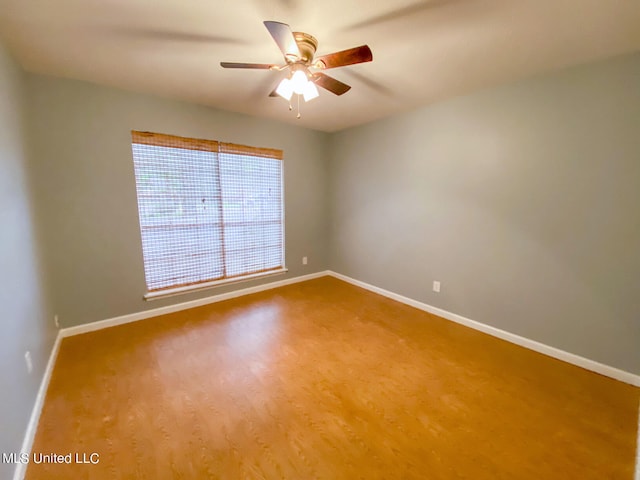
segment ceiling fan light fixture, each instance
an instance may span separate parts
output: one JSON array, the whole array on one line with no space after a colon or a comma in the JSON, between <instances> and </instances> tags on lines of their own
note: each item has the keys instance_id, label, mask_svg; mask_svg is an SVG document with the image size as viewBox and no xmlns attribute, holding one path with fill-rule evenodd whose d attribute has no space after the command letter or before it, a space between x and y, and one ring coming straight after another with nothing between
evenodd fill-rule
<instances>
[{"instance_id":1,"label":"ceiling fan light fixture","mask_svg":"<svg viewBox=\"0 0 640 480\"><path fill-rule=\"evenodd\" d=\"M308 81L304 88L303 95L305 102L308 102L318 97L319 95L318 89L314 83L310 81Z\"/></svg>"},{"instance_id":2,"label":"ceiling fan light fixture","mask_svg":"<svg viewBox=\"0 0 640 480\"><path fill-rule=\"evenodd\" d=\"M278 95L289 101L291 98L294 92L293 82L288 78L284 78L277 87L276 92Z\"/></svg>"},{"instance_id":3,"label":"ceiling fan light fixture","mask_svg":"<svg viewBox=\"0 0 640 480\"><path fill-rule=\"evenodd\" d=\"M284 56L285 65L273 64L244 63L232 62L219 62L222 68L268 70L279 72L287 71L287 77L281 80L275 90L268 93L270 97L280 96L289 102L289 110L294 109L291 103L294 92L297 96L296 101L298 110L296 118L300 118L300 96L306 103L319 96L318 86L338 96L342 95L350 90L350 86L320 71L311 73L310 69L325 70L373 61L371 49L365 45L323 55L319 57L315 56L318 45L317 39L308 33L300 32L294 32L288 24L274 21L264 21L264 25Z\"/></svg>"}]
</instances>

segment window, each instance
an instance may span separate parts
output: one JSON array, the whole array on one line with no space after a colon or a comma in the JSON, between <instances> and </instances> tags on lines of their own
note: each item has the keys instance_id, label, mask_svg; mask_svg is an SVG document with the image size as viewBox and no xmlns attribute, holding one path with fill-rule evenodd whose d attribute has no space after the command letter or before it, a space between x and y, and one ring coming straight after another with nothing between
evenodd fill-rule
<instances>
[{"instance_id":1,"label":"window","mask_svg":"<svg viewBox=\"0 0 640 480\"><path fill-rule=\"evenodd\" d=\"M132 131L132 142L146 282L149 298L235 280L284 271L283 228L282 151L146 132Z\"/></svg>"}]
</instances>

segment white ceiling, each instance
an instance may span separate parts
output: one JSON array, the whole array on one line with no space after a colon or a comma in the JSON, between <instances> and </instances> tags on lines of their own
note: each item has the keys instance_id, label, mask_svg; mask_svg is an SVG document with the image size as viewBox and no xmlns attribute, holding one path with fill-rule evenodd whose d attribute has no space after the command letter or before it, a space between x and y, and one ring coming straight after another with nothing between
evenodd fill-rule
<instances>
[{"instance_id":1,"label":"white ceiling","mask_svg":"<svg viewBox=\"0 0 640 480\"><path fill-rule=\"evenodd\" d=\"M640 49L640 1L636 0L335 0L189 0L0 0L0 35L26 70L176 98L327 131L335 131L438 100L554 69ZM372 47L374 62L325 72L354 87L340 98L322 89L320 98L302 106L302 118L297 120L283 99L266 97L276 83L279 73L260 70L224 70L219 65L219 61L270 63L282 63L282 56L261 21L276 20L290 24L293 30L308 32L319 40L318 55L366 44Z\"/></svg>"}]
</instances>

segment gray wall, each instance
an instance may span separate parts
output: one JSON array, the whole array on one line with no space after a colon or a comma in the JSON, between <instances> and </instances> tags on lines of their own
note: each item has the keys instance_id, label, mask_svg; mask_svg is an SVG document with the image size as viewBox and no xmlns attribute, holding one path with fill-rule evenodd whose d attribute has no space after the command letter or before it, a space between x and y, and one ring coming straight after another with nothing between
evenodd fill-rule
<instances>
[{"instance_id":1,"label":"gray wall","mask_svg":"<svg viewBox=\"0 0 640 480\"><path fill-rule=\"evenodd\" d=\"M640 54L575 68L441 103L336 134L331 139L331 269L346 275L496 327L635 373L640 373ZM433 279L443 282L440 295L430 291Z\"/></svg>"},{"instance_id":2,"label":"gray wall","mask_svg":"<svg viewBox=\"0 0 640 480\"><path fill-rule=\"evenodd\" d=\"M43 289L44 277L41 267L32 203L29 193L28 156L25 134L23 108L22 73L0 42L0 304L2 308L0 346L0 452L19 452L27 424L54 340L55 328L46 306L46 296ZM12 478L14 465L0 463L0 478ZM35 370L31 374L27 373L24 354L28 349L31 353Z\"/></svg>"},{"instance_id":3,"label":"gray wall","mask_svg":"<svg viewBox=\"0 0 640 480\"><path fill-rule=\"evenodd\" d=\"M190 300L248 286L325 270L328 264L327 211L326 191L328 170L326 134L269 121L220 111L205 107L97 86L82 82L31 75L28 79L30 131L34 156L34 186L38 205L42 207L41 223L48 267L52 275L52 303L63 327L96 321ZM288 274L147 302L143 300L145 285L130 135L132 129L219 140L284 150L286 266L290 269ZM302 256L309 256L309 265L301 265Z\"/></svg>"}]
</instances>

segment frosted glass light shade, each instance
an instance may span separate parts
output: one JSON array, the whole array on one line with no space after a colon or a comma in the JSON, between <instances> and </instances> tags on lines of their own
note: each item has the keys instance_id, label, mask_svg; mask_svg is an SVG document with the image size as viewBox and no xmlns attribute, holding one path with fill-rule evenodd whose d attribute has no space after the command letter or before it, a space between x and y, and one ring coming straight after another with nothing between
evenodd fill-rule
<instances>
[{"instance_id":1,"label":"frosted glass light shade","mask_svg":"<svg viewBox=\"0 0 640 480\"><path fill-rule=\"evenodd\" d=\"M319 96L319 94L318 90L316 86L313 82L309 81L308 81L304 88L303 94L305 102L308 102Z\"/></svg>"},{"instance_id":2,"label":"frosted glass light shade","mask_svg":"<svg viewBox=\"0 0 640 480\"><path fill-rule=\"evenodd\" d=\"M276 89L276 93L287 100L290 100L294 91L293 83L289 78L284 78L280 83Z\"/></svg>"},{"instance_id":3,"label":"frosted glass light shade","mask_svg":"<svg viewBox=\"0 0 640 480\"><path fill-rule=\"evenodd\" d=\"M303 94L305 87L309 82L308 82L306 74L301 70L296 70L291 78L291 82L293 86L293 92L297 94Z\"/></svg>"}]
</instances>

